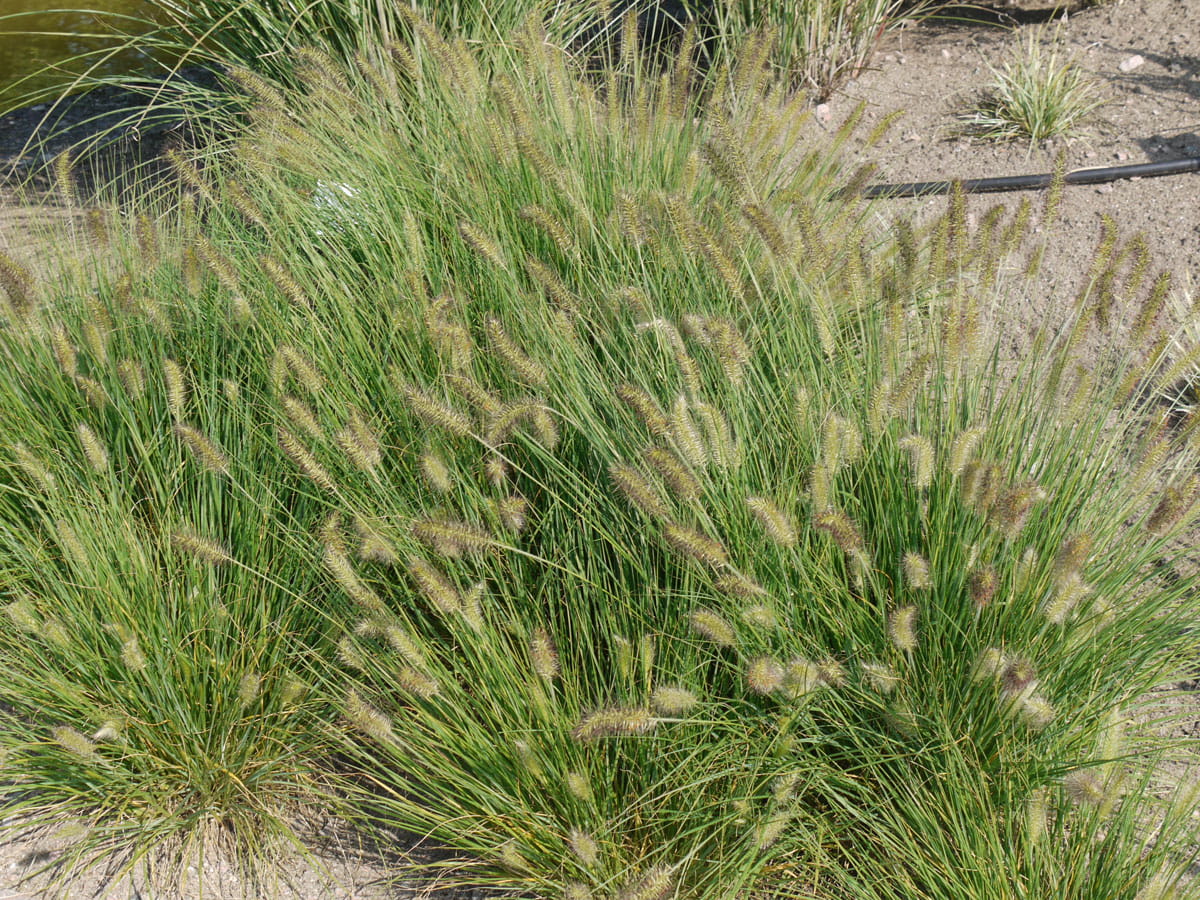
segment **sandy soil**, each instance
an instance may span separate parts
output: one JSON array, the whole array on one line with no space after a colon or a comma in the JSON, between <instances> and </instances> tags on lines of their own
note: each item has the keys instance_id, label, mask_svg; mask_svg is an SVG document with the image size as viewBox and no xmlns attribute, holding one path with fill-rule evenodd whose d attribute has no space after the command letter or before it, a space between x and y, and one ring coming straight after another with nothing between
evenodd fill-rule
<instances>
[{"instance_id":1,"label":"sandy soil","mask_svg":"<svg viewBox=\"0 0 1200 900\"><path fill-rule=\"evenodd\" d=\"M972 21L928 22L891 35L877 53L870 69L842 88L829 102L830 128L862 101L867 105L862 133L896 109L905 114L880 145L858 153L857 161L878 165L877 181L890 183L1049 173L1063 152L1068 170L1136 164L1200 156L1200 0L1123 0L1065 15L1053 8L1054 0L1020 0L999 10L963 10L975 17ZM1190 290L1190 281L1200 275L1200 174L1067 187L1060 222L1042 266L1046 289L1027 303L1006 311L1017 351L1020 332L1032 330L1073 298L1088 270L1104 216L1113 217L1125 238L1142 233L1158 267L1171 270L1177 290ZM1091 77L1106 102L1075 135L1039 144L989 142L962 137L962 116L976 107L1010 52L1039 32L1048 40L1058 36L1066 53ZM879 204L886 215L917 218L945 209L945 198L893 199ZM1022 193L971 195L968 208L979 216L998 201L1014 206ZM1125 73L1135 56L1144 61Z\"/></svg>"},{"instance_id":2,"label":"sandy soil","mask_svg":"<svg viewBox=\"0 0 1200 900\"><path fill-rule=\"evenodd\" d=\"M856 149L857 160L878 164L878 181L939 180L1050 172L1060 151L1065 153L1068 169L1200 157L1200 0L1117 0L1096 8L1063 13L1037 0L1016 0L991 9L962 10L963 22L925 22L886 37L869 69L837 91L816 117L830 130L861 101L867 103L866 128L899 108L907 113L884 141L872 149ZM1200 174L1066 188L1061 221L1043 265L1045 289L1022 298L998 315L1015 327L1009 351L1019 355L1026 335L1071 302L1091 262L1103 215L1115 218L1126 236L1142 232L1158 266L1172 272L1180 298L1189 296L1200 281ZM977 103L1011 48L1040 27L1057 36L1098 84L1108 103L1073 137L1040 145L985 143L958 136L959 118ZM310 900L342 900L431 896L428 886L387 883L388 865L343 847L316 862L288 867L292 877L278 886L275 895ZM0 848L0 900L39 900L36 884L21 884L22 876L55 854L57 838L27 834ZM33 212L5 198L0 180L0 248L33 263L36 257L36 229L57 213ZM41 110L0 121L0 176L24 173L11 165ZM1175 737L1200 737L1200 694L1184 692L1165 700L1178 720L1168 731ZM134 879L108 884L94 876L72 887L68 896L144 897ZM943 209L944 198L880 201L881 216L919 218ZM126 133L126 152L143 159L173 138L170 129ZM228 871L205 873L209 897L233 896ZM973 196L969 208L979 216L996 202L1015 203L1018 194ZM1195 767L1184 757L1170 770L1174 777L1187 777ZM115 95L102 98L107 114L129 99Z\"/></svg>"}]
</instances>

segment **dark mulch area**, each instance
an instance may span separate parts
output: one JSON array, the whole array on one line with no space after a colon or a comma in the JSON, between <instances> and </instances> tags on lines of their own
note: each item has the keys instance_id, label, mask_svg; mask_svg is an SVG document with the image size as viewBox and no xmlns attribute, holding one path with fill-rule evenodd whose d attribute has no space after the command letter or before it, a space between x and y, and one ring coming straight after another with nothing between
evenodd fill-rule
<instances>
[{"instance_id":1,"label":"dark mulch area","mask_svg":"<svg viewBox=\"0 0 1200 900\"><path fill-rule=\"evenodd\" d=\"M155 163L167 148L187 145L194 130L186 115L170 102L179 90L212 89L218 84L214 74L197 68L180 72L171 79L138 90L107 86L54 102L37 103L0 114L0 188L25 190L40 194L52 185L52 163L61 152L72 151L77 189L85 194L99 185L115 186L120 190L131 186L159 167Z\"/></svg>"}]
</instances>

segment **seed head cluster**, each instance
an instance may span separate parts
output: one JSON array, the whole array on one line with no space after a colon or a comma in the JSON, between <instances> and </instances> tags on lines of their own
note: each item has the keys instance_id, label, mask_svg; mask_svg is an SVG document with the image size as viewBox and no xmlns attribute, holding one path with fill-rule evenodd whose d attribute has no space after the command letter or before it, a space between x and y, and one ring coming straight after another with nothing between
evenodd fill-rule
<instances>
[{"instance_id":1,"label":"seed head cluster","mask_svg":"<svg viewBox=\"0 0 1200 900\"><path fill-rule=\"evenodd\" d=\"M579 742L588 742L604 738L643 734L655 728L657 721L648 708L638 707L611 706L601 708L585 714L572 732L572 737Z\"/></svg>"},{"instance_id":2,"label":"seed head cluster","mask_svg":"<svg viewBox=\"0 0 1200 900\"><path fill-rule=\"evenodd\" d=\"M916 627L918 615L917 606L907 605L894 609L888 618L888 634L894 646L903 653L910 654L917 648L917 636Z\"/></svg>"},{"instance_id":3,"label":"seed head cluster","mask_svg":"<svg viewBox=\"0 0 1200 900\"><path fill-rule=\"evenodd\" d=\"M689 618L690 624L693 630L702 637L722 647L735 648L738 643L737 635L732 626L726 619L714 611L707 609L699 609L692 612Z\"/></svg>"},{"instance_id":4,"label":"seed head cluster","mask_svg":"<svg viewBox=\"0 0 1200 900\"><path fill-rule=\"evenodd\" d=\"M667 685L660 685L653 690L650 700L652 709L657 713L663 716L682 716L692 711L700 702L699 698L691 691L681 686Z\"/></svg>"},{"instance_id":5,"label":"seed head cluster","mask_svg":"<svg viewBox=\"0 0 1200 900\"><path fill-rule=\"evenodd\" d=\"M729 564L728 552L720 542L697 530L672 522L667 522L664 527L664 536L668 544L677 552L696 561L715 568L721 568Z\"/></svg>"}]
</instances>

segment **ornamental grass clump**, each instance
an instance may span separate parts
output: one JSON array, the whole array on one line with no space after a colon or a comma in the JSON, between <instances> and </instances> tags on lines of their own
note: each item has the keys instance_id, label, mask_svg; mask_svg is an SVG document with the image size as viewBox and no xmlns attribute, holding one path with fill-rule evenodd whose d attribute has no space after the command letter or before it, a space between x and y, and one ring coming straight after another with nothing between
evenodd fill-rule
<instances>
[{"instance_id":1,"label":"ornamental grass clump","mask_svg":"<svg viewBox=\"0 0 1200 900\"><path fill-rule=\"evenodd\" d=\"M109 284L80 308L64 298L45 297L46 305L5 334L1 424L5 436L0 499L3 608L10 626L0 631L5 797L7 827L63 828L79 822L67 849L45 865L51 885L70 894L72 873L101 863L115 876L150 866L166 881L185 875L198 856L230 855L254 868L292 845L303 824L302 805L326 793L317 763L328 753L324 709L302 664L326 621L306 600L323 579L305 560L310 540L275 521L284 502L292 516L303 508L280 497L284 458L263 436L246 406L225 400L219 377L234 374L260 351L202 324L214 314L203 302L175 306L164 328L122 302ZM61 315L46 329L34 319ZM99 340L84 338L87 324L97 329Z\"/></svg>"},{"instance_id":2,"label":"ornamental grass clump","mask_svg":"<svg viewBox=\"0 0 1200 900\"><path fill-rule=\"evenodd\" d=\"M993 70L987 96L976 110L961 117L967 132L986 139L1039 141L1075 133L1104 102L1096 82L1087 75L1074 58L1065 57L1059 34L1048 40L1042 31L1031 31L1027 40L1014 48L1000 70Z\"/></svg>"},{"instance_id":3,"label":"ornamental grass clump","mask_svg":"<svg viewBox=\"0 0 1200 900\"><path fill-rule=\"evenodd\" d=\"M734 58L734 54L767 51L776 70L794 86L810 91L820 99L825 99L846 79L855 77L868 65L884 34L924 17L931 5L923 0L804 0L798 3L786 3L775 0L735 0L731 2L695 6L700 18L710 28L705 45L706 51L718 60ZM747 51L746 37L755 32L771 32L770 44Z\"/></svg>"},{"instance_id":4,"label":"ornamental grass clump","mask_svg":"<svg viewBox=\"0 0 1200 900\"><path fill-rule=\"evenodd\" d=\"M499 63L425 28L378 69L313 66L281 110L262 101L228 159L189 178L196 208L182 254L100 283L114 340L103 364L77 350L90 311L83 290L33 302L15 277L0 408L10 440L4 572L24 588L10 614L43 637L3 644L6 667L44 669L43 645L86 661L103 632L106 666L170 699L154 715L60 662L61 676L3 694L21 725L7 758L37 760L9 797L39 796L45 810L87 808L138 848L150 841L123 768L81 698L146 718L165 747L245 735L240 770L291 763L277 793L222 794L222 821L250 810L284 823L285 798L304 796L294 766L323 764L341 815L384 837L417 833L455 852L446 877L541 898L794 897L871 898L1097 896L1127 898L1172 882L1189 860L1180 807L1152 804L1147 736L1133 724L1143 699L1197 649L1181 628L1192 585L1159 575L1196 498L1191 432L1141 399L1172 374L1150 313L1155 294L1100 251L1096 284L1130 300L1141 337L1093 373L1079 368L1078 346L1120 322L1098 287L1079 296L1067 330L1043 333L1024 360L1001 368L998 338L981 330L979 308L1013 290L1032 229L1028 207L971 221L961 192L928 230L883 226L837 189L847 183L825 149L797 154L799 112L753 58L699 98L686 55L663 78L647 76L629 19L623 59L597 81L527 28ZM98 514L130 516L148 568L190 603L183 617L161 592L136 591L138 616L112 613L108 591L81 592L96 555L120 562L125 530L96 524ZM183 714L217 667L224 715L182 729ZM188 656L211 608L233 655ZM270 688L286 670L308 686L298 719ZM62 482L108 500L48 507L42 498ZM141 770L172 783L164 757L140 751Z\"/></svg>"}]
</instances>

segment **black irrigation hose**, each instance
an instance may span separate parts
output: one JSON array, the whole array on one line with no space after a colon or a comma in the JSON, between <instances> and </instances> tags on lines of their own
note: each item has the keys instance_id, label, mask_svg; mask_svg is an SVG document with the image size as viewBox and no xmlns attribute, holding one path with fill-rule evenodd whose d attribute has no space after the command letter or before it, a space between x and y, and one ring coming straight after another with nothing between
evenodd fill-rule
<instances>
[{"instance_id":1,"label":"black irrigation hose","mask_svg":"<svg viewBox=\"0 0 1200 900\"><path fill-rule=\"evenodd\" d=\"M950 194L957 183L965 193L999 192L1048 188L1055 178L1052 174L1039 174L953 181L917 182L869 185L860 191L859 195L867 199L919 197ZM1102 168L1088 168L1065 173L1064 184L1096 184L1129 178L1166 176L1200 171L1200 156L1169 161Z\"/></svg>"}]
</instances>

